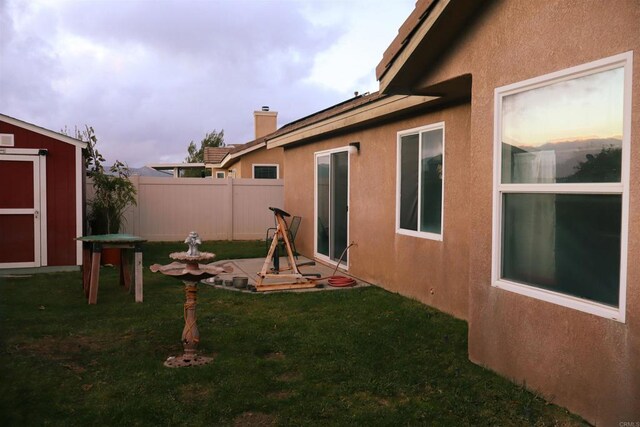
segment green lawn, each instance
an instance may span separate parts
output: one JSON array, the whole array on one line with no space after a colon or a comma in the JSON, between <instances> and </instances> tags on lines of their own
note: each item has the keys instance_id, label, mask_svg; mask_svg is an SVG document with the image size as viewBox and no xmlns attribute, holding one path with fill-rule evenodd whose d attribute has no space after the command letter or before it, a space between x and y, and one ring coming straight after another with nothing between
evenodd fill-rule
<instances>
[{"instance_id":1,"label":"green lawn","mask_svg":"<svg viewBox=\"0 0 640 427\"><path fill-rule=\"evenodd\" d=\"M138 304L117 285L114 268L103 268L97 306L88 306L82 292L80 272L35 275L30 277L0 278L0 426L52 425L293 425L353 425L366 426L439 425L582 425L581 420L514 384L467 361L467 324L407 298L374 287L331 292L252 294L224 291L201 285L198 303L198 324L201 334L200 353L216 358L211 365L170 370L162 365L167 356L181 354L183 288L178 280L149 272L148 264L170 262L167 253L186 250L185 244L148 244L145 249L144 304ZM211 242L200 248L218 253L218 259L263 256L264 242Z\"/></svg>"}]
</instances>

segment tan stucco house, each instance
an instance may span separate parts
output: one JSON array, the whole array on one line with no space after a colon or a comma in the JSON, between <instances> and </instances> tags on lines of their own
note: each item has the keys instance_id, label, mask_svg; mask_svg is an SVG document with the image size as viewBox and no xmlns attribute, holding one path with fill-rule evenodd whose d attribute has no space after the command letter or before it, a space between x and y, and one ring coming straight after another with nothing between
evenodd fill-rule
<instances>
[{"instance_id":1,"label":"tan stucco house","mask_svg":"<svg viewBox=\"0 0 640 427\"><path fill-rule=\"evenodd\" d=\"M353 275L469 321L469 359L495 371L584 417L590 423L615 426L640 421L640 155L640 1L628 0L609 2L566 0L525 1L419 0L376 70L381 92L357 97L285 126L267 137L268 149L285 149L285 210L312 220L314 226L301 229L296 241L297 250L318 260L341 265ZM351 242L356 243L340 262L340 255Z\"/></svg>"},{"instance_id":2,"label":"tan stucco house","mask_svg":"<svg viewBox=\"0 0 640 427\"><path fill-rule=\"evenodd\" d=\"M255 139L244 144L222 147L205 148L204 157L206 167L212 170L211 176L218 179L231 178L272 179L282 179L284 175L283 160L284 153L282 148L267 150L265 137L275 132L277 128L277 112L271 110L265 105L260 111L254 111L254 127Z\"/></svg>"}]
</instances>

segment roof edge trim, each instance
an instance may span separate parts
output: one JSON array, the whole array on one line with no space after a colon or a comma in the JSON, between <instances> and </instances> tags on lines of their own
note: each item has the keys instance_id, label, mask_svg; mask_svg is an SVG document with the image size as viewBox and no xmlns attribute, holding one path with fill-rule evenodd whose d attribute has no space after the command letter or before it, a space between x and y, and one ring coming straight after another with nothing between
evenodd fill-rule
<instances>
[{"instance_id":1,"label":"roof edge trim","mask_svg":"<svg viewBox=\"0 0 640 427\"><path fill-rule=\"evenodd\" d=\"M27 122L2 114L0 114L0 120L10 124L60 141L66 143L70 144L83 149L87 147L87 142L82 141L77 139Z\"/></svg>"},{"instance_id":2,"label":"roof edge trim","mask_svg":"<svg viewBox=\"0 0 640 427\"><path fill-rule=\"evenodd\" d=\"M382 98L369 104L352 109L339 114L294 130L267 140L267 148L270 149L288 145L294 143L299 142L331 132L348 129L354 126L373 120L378 120L397 112L431 102L439 97L424 96L394 95L388 97Z\"/></svg>"},{"instance_id":3,"label":"roof edge trim","mask_svg":"<svg viewBox=\"0 0 640 427\"><path fill-rule=\"evenodd\" d=\"M378 78L379 84L379 91L383 93L387 93L386 91L402 67L407 58L412 55L422 40L430 30L446 8L451 2L451 0L440 0L434 4L426 17L419 22L417 28L410 34L409 38L395 56L389 60L389 64L381 72Z\"/></svg>"}]
</instances>

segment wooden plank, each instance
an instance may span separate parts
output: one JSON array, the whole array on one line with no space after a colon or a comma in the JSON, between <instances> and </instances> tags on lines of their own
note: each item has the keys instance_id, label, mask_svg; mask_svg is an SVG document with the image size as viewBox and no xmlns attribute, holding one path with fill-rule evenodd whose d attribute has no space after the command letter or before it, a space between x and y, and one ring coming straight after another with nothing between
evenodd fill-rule
<instances>
[{"instance_id":1,"label":"wooden plank","mask_svg":"<svg viewBox=\"0 0 640 427\"><path fill-rule=\"evenodd\" d=\"M261 273L257 274L262 278L269 279L302 279L304 278L302 274L267 274L263 275Z\"/></svg>"},{"instance_id":2,"label":"wooden plank","mask_svg":"<svg viewBox=\"0 0 640 427\"><path fill-rule=\"evenodd\" d=\"M97 304L97 299L99 283L99 279L101 256L101 248L94 248L91 261L91 275L90 280L89 299L88 304Z\"/></svg>"},{"instance_id":3,"label":"wooden plank","mask_svg":"<svg viewBox=\"0 0 640 427\"><path fill-rule=\"evenodd\" d=\"M270 284L256 285L255 288L257 292L259 292L285 290L303 289L314 288L318 285L313 282L304 282L302 283L294 283L274 284Z\"/></svg>"},{"instance_id":4,"label":"wooden plank","mask_svg":"<svg viewBox=\"0 0 640 427\"><path fill-rule=\"evenodd\" d=\"M134 263L135 265L135 302L143 302L143 260L142 251L136 250Z\"/></svg>"}]
</instances>

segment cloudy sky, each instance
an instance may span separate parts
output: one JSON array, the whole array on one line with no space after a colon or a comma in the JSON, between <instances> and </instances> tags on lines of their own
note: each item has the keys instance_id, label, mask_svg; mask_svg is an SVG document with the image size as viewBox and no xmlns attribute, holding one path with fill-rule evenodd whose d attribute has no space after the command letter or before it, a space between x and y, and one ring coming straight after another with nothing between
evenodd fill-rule
<instances>
[{"instance_id":1,"label":"cloudy sky","mask_svg":"<svg viewBox=\"0 0 640 427\"><path fill-rule=\"evenodd\" d=\"M413 9L416 0L0 0L0 113L57 131L87 124L93 126L98 136L98 148L110 163L117 159L136 167L151 163L184 161L190 140L198 143L208 131L224 129L226 144L244 143L253 139L253 111L266 104L278 113L279 126L352 97L355 92L377 91L374 69L400 26Z\"/></svg>"}]
</instances>

